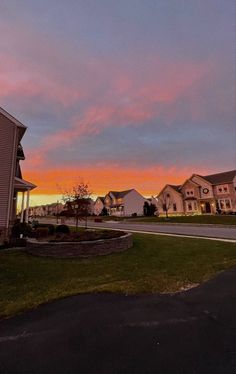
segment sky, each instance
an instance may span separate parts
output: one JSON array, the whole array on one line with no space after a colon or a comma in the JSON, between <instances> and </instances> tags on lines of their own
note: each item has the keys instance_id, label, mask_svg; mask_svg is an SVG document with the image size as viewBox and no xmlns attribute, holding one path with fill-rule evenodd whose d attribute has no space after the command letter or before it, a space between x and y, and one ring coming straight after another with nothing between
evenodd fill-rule
<instances>
[{"instance_id":1,"label":"sky","mask_svg":"<svg viewBox=\"0 0 236 374\"><path fill-rule=\"evenodd\" d=\"M235 129L236 111L236 70L235 66L236 18L236 4L234 0L75 0L0 0L0 105L28 127L23 142L26 160L22 162L23 178L38 185L31 198L31 205L55 200L62 190L76 184L81 179L89 183L94 195L103 195L109 191L135 188L146 196L156 195L166 183L180 184L193 173L204 175L234 169L236 164L236 133Z\"/></svg>"}]
</instances>

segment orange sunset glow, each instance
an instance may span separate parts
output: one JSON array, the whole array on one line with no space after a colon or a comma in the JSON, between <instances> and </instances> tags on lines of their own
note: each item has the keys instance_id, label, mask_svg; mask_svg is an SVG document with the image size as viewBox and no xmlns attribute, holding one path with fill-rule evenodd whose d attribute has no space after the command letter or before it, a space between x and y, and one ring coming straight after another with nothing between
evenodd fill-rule
<instances>
[{"instance_id":1,"label":"orange sunset glow","mask_svg":"<svg viewBox=\"0 0 236 374\"><path fill-rule=\"evenodd\" d=\"M156 195L167 184L181 184L194 173L209 174L235 168L235 103L236 99L235 80L235 58L232 46L234 42L234 21L231 0L227 6L202 1L189 4L173 0L173 4L159 0L155 2L114 2L103 7L98 2L82 4L79 0L69 7L64 4L57 8L42 0L42 9L38 13L35 1L29 2L26 8L15 4L14 9L7 1L0 13L0 33L8 38L1 38L0 59L0 94L1 106L28 127L22 143L26 158L22 165L23 178L37 185L36 189L32 191L31 205L40 204L60 198L60 189L73 186L79 178L89 183L94 195L103 195L110 190L136 189L145 196Z\"/></svg>"}]
</instances>

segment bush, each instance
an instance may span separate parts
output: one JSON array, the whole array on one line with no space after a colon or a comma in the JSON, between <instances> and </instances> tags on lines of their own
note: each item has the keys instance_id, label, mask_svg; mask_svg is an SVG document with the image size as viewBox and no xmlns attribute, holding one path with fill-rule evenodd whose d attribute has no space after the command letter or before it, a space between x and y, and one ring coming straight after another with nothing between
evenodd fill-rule
<instances>
[{"instance_id":1,"label":"bush","mask_svg":"<svg viewBox=\"0 0 236 374\"><path fill-rule=\"evenodd\" d=\"M48 224L38 223L34 225L35 229L37 230L39 228L47 228L48 230L49 235L53 235L55 231L55 228L53 224Z\"/></svg>"},{"instance_id":2,"label":"bush","mask_svg":"<svg viewBox=\"0 0 236 374\"><path fill-rule=\"evenodd\" d=\"M131 216L133 217L137 217L137 213L132 213Z\"/></svg>"},{"instance_id":3,"label":"bush","mask_svg":"<svg viewBox=\"0 0 236 374\"><path fill-rule=\"evenodd\" d=\"M11 231L11 236L14 238L20 238L21 235L25 236L29 236L31 233L32 229L30 225L28 223L24 222L18 222L14 224Z\"/></svg>"},{"instance_id":4,"label":"bush","mask_svg":"<svg viewBox=\"0 0 236 374\"><path fill-rule=\"evenodd\" d=\"M48 227L39 227L37 228L36 228L35 232L36 236L35 234L36 238L48 237L47 236L49 235L49 231Z\"/></svg>"},{"instance_id":5,"label":"bush","mask_svg":"<svg viewBox=\"0 0 236 374\"><path fill-rule=\"evenodd\" d=\"M69 226L65 225L60 225L56 226L55 232L57 233L61 233L68 234L70 233L70 229Z\"/></svg>"}]
</instances>

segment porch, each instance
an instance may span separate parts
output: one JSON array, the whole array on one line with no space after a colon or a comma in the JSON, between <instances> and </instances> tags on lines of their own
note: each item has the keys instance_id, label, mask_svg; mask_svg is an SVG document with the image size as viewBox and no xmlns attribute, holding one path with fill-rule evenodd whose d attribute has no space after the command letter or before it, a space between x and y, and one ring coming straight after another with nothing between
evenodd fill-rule
<instances>
[{"instance_id":1,"label":"porch","mask_svg":"<svg viewBox=\"0 0 236 374\"><path fill-rule=\"evenodd\" d=\"M13 206L12 213L12 220L13 222L16 218L17 212L17 207L19 199L19 194L21 195L21 199L20 218L20 222L24 222L28 223L29 219L29 209L30 191L37 187L33 184L25 180L15 177L14 186Z\"/></svg>"}]
</instances>

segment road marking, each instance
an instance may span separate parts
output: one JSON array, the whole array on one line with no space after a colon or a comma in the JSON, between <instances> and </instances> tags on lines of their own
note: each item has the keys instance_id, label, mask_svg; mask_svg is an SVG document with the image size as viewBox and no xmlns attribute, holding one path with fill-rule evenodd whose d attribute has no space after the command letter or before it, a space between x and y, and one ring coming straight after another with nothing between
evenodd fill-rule
<instances>
[{"instance_id":1,"label":"road marking","mask_svg":"<svg viewBox=\"0 0 236 374\"><path fill-rule=\"evenodd\" d=\"M27 338L32 336L34 334L28 333L27 334L25 330L22 334L20 334L12 336L4 336L0 337L0 343L2 343L8 341L13 341L23 338Z\"/></svg>"},{"instance_id":2,"label":"road marking","mask_svg":"<svg viewBox=\"0 0 236 374\"><path fill-rule=\"evenodd\" d=\"M193 321L195 321L199 318L195 316L191 316L193 317L183 318L174 318L162 321L142 321L133 323L129 323L124 325L121 325L122 328L122 326L131 327L152 327L164 325L176 324L183 323L187 323Z\"/></svg>"}]
</instances>

